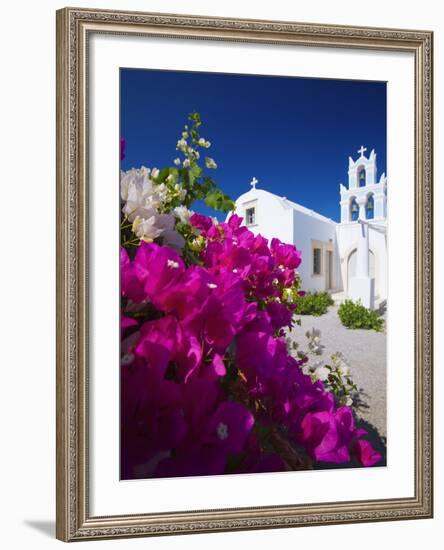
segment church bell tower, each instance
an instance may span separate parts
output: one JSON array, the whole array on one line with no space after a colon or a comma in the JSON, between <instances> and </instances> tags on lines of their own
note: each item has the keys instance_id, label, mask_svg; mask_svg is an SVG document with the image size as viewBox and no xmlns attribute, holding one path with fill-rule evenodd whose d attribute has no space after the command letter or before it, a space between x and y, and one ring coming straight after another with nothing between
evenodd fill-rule
<instances>
[{"instance_id":1,"label":"church bell tower","mask_svg":"<svg viewBox=\"0 0 444 550\"><path fill-rule=\"evenodd\" d=\"M348 186L340 185L341 222L337 229L341 247L341 242L346 242L349 250L343 250L342 260L344 267L344 278L347 297L355 301L359 300L365 307L373 309L375 305L375 284L374 263L372 269L371 258L374 262L374 252L370 249L381 245L381 235L385 233L386 219L386 196L387 179L384 173L377 181L376 151L372 149L368 157L365 156L366 148L361 146L357 160L349 156L348 179Z\"/></svg>"},{"instance_id":2,"label":"church bell tower","mask_svg":"<svg viewBox=\"0 0 444 550\"><path fill-rule=\"evenodd\" d=\"M348 180L348 188L340 183L341 207L341 223L346 223L355 222L359 220L374 220L382 221L386 219L386 189L387 179L384 173L377 181L377 156L373 148L368 157L365 156L366 148L362 145L358 152L360 155L356 161L349 157Z\"/></svg>"}]
</instances>

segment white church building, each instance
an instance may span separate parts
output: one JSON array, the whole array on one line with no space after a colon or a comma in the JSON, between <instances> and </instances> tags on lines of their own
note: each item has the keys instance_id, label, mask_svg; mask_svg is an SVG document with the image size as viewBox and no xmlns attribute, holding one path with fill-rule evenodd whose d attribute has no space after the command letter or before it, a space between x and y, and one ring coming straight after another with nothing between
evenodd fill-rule
<instances>
[{"instance_id":1,"label":"white church building","mask_svg":"<svg viewBox=\"0 0 444 550\"><path fill-rule=\"evenodd\" d=\"M244 223L252 231L269 239L276 237L286 243L293 243L302 253L302 262L298 269L302 282L302 289L308 291L329 291L338 303L346 298L361 300L362 304L374 310L387 300L387 243L386 239L387 191L387 179L384 173L377 179L376 153L373 149L369 156L365 156L366 148L360 147L359 156L355 161L349 156L348 185L339 184L340 200L340 219L339 223L297 203L257 187L258 181L254 177L251 183L251 189L236 200L235 213L244 218Z\"/></svg>"}]
</instances>

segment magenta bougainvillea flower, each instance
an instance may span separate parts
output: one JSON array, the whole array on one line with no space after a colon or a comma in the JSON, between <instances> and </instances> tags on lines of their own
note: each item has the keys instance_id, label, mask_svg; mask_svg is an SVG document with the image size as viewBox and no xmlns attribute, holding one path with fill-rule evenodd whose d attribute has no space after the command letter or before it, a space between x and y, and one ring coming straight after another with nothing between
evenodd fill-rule
<instances>
[{"instance_id":1,"label":"magenta bougainvillea flower","mask_svg":"<svg viewBox=\"0 0 444 550\"><path fill-rule=\"evenodd\" d=\"M364 438L365 432L356 428L351 407L337 406L334 397L319 380L315 382L302 371L303 359L296 359L289 354L283 335L286 328L291 328L296 304L287 297L300 294L296 269L301 263L301 253L294 246L256 236L242 224L242 219L234 215L226 222L216 223L210 218L195 213L190 218L191 229L202 242L195 262L187 261L172 248L153 242L140 242L131 258L126 249L121 249L122 338L121 385L122 429L121 461L123 478L221 474L235 472L281 471L291 469L287 451L283 452L274 433L284 437L291 451L309 461L342 464L355 460L364 467L379 464L381 457Z\"/></svg>"},{"instance_id":2,"label":"magenta bougainvillea flower","mask_svg":"<svg viewBox=\"0 0 444 550\"><path fill-rule=\"evenodd\" d=\"M121 161L125 159L126 158L125 151L126 145L126 141L124 138L120 138L120 159Z\"/></svg>"},{"instance_id":3,"label":"magenta bougainvillea flower","mask_svg":"<svg viewBox=\"0 0 444 550\"><path fill-rule=\"evenodd\" d=\"M364 439L356 439L353 444L353 452L359 462L364 466L373 466L381 461L381 454L374 450L370 442Z\"/></svg>"},{"instance_id":4,"label":"magenta bougainvillea flower","mask_svg":"<svg viewBox=\"0 0 444 550\"><path fill-rule=\"evenodd\" d=\"M281 265L289 269L296 269L300 265L301 261L301 252L292 245L284 244L278 240L280 239L272 238L270 245L270 249L272 254L278 265Z\"/></svg>"}]
</instances>

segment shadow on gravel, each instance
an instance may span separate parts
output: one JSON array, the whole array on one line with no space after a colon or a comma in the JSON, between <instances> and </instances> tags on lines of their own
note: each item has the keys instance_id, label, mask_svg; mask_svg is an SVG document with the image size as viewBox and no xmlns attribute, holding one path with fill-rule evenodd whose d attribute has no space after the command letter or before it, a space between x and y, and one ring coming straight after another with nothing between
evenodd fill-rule
<instances>
[{"instance_id":1,"label":"shadow on gravel","mask_svg":"<svg viewBox=\"0 0 444 550\"><path fill-rule=\"evenodd\" d=\"M364 391L363 388L359 388L358 392L353 396L353 408L360 413L370 409L370 405L368 403L368 399L370 398L369 394Z\"/></svg>"}]
</instances>

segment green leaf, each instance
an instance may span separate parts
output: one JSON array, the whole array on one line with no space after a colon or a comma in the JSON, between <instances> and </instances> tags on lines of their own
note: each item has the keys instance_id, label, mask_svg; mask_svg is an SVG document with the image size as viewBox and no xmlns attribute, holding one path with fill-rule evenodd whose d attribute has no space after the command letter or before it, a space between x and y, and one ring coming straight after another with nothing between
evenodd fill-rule
<instances>
[{"instance_id":1,"label":"green leaf","mask_svg":"<svg viewBox=\"0 0 444 550\"><path fill-rule=\"evenodd\" d=\"M190 168L189 172L195 177L193 178L198 178L202 173L202 169L197 163L193 163Z\"/></svg>"},{"instance_id":2,"label":"green leaf","mask_svg":"<svg viewBox=\"0 0 444 550\"><path fill-rule=\"evenodd\" d=\"M205 198L205 204L211 208L218 210L222 201L223 201L223 193L219 189L215 189L208 192Z\"/></svg>"},{"instance_id":3,"label":"green leaf","mask_svg":"<svg viewBox=\"0 0 444 550\"><path fill-rule=\"evenodd\" d=\"M187 180L188 176L188 169L186 168L180 168L178 171L179 175L182 179L183 180Z\"/></svg>"},{"instance_id":4,"label":"green leaf","mask_svg":"<svg viewBox=\"0 0 444 550\"><path fill-rule=\"evenodd\" d=\"M234 203L231 199L227 199L225 198L220 205L219 208L222 212L226 213L230 212L234 210Z\"/></svg>"},{"instance_id":5,"label":"green leaf","mask_svg":"<svg viewBox=\"0 0 444 550\"><path fill-rule=\"evenodd\" d=\"M210 177L209 176L205 176L203 179L206 184L211 188L216 188L217 186L216 182Z\"/></svg>"},{"instance_id":6,"label":"green leaf","mask_svg":"<svg viewBox=\"0 0 444 550\"><path fill-rule=\"evenodd\" d=\"M153 178L154 182L159 184L163 182L167 178L170 173L170 169L171 168L167 167L160 170L159 175L155 178Z\"/></svg>"}]
</instances>

